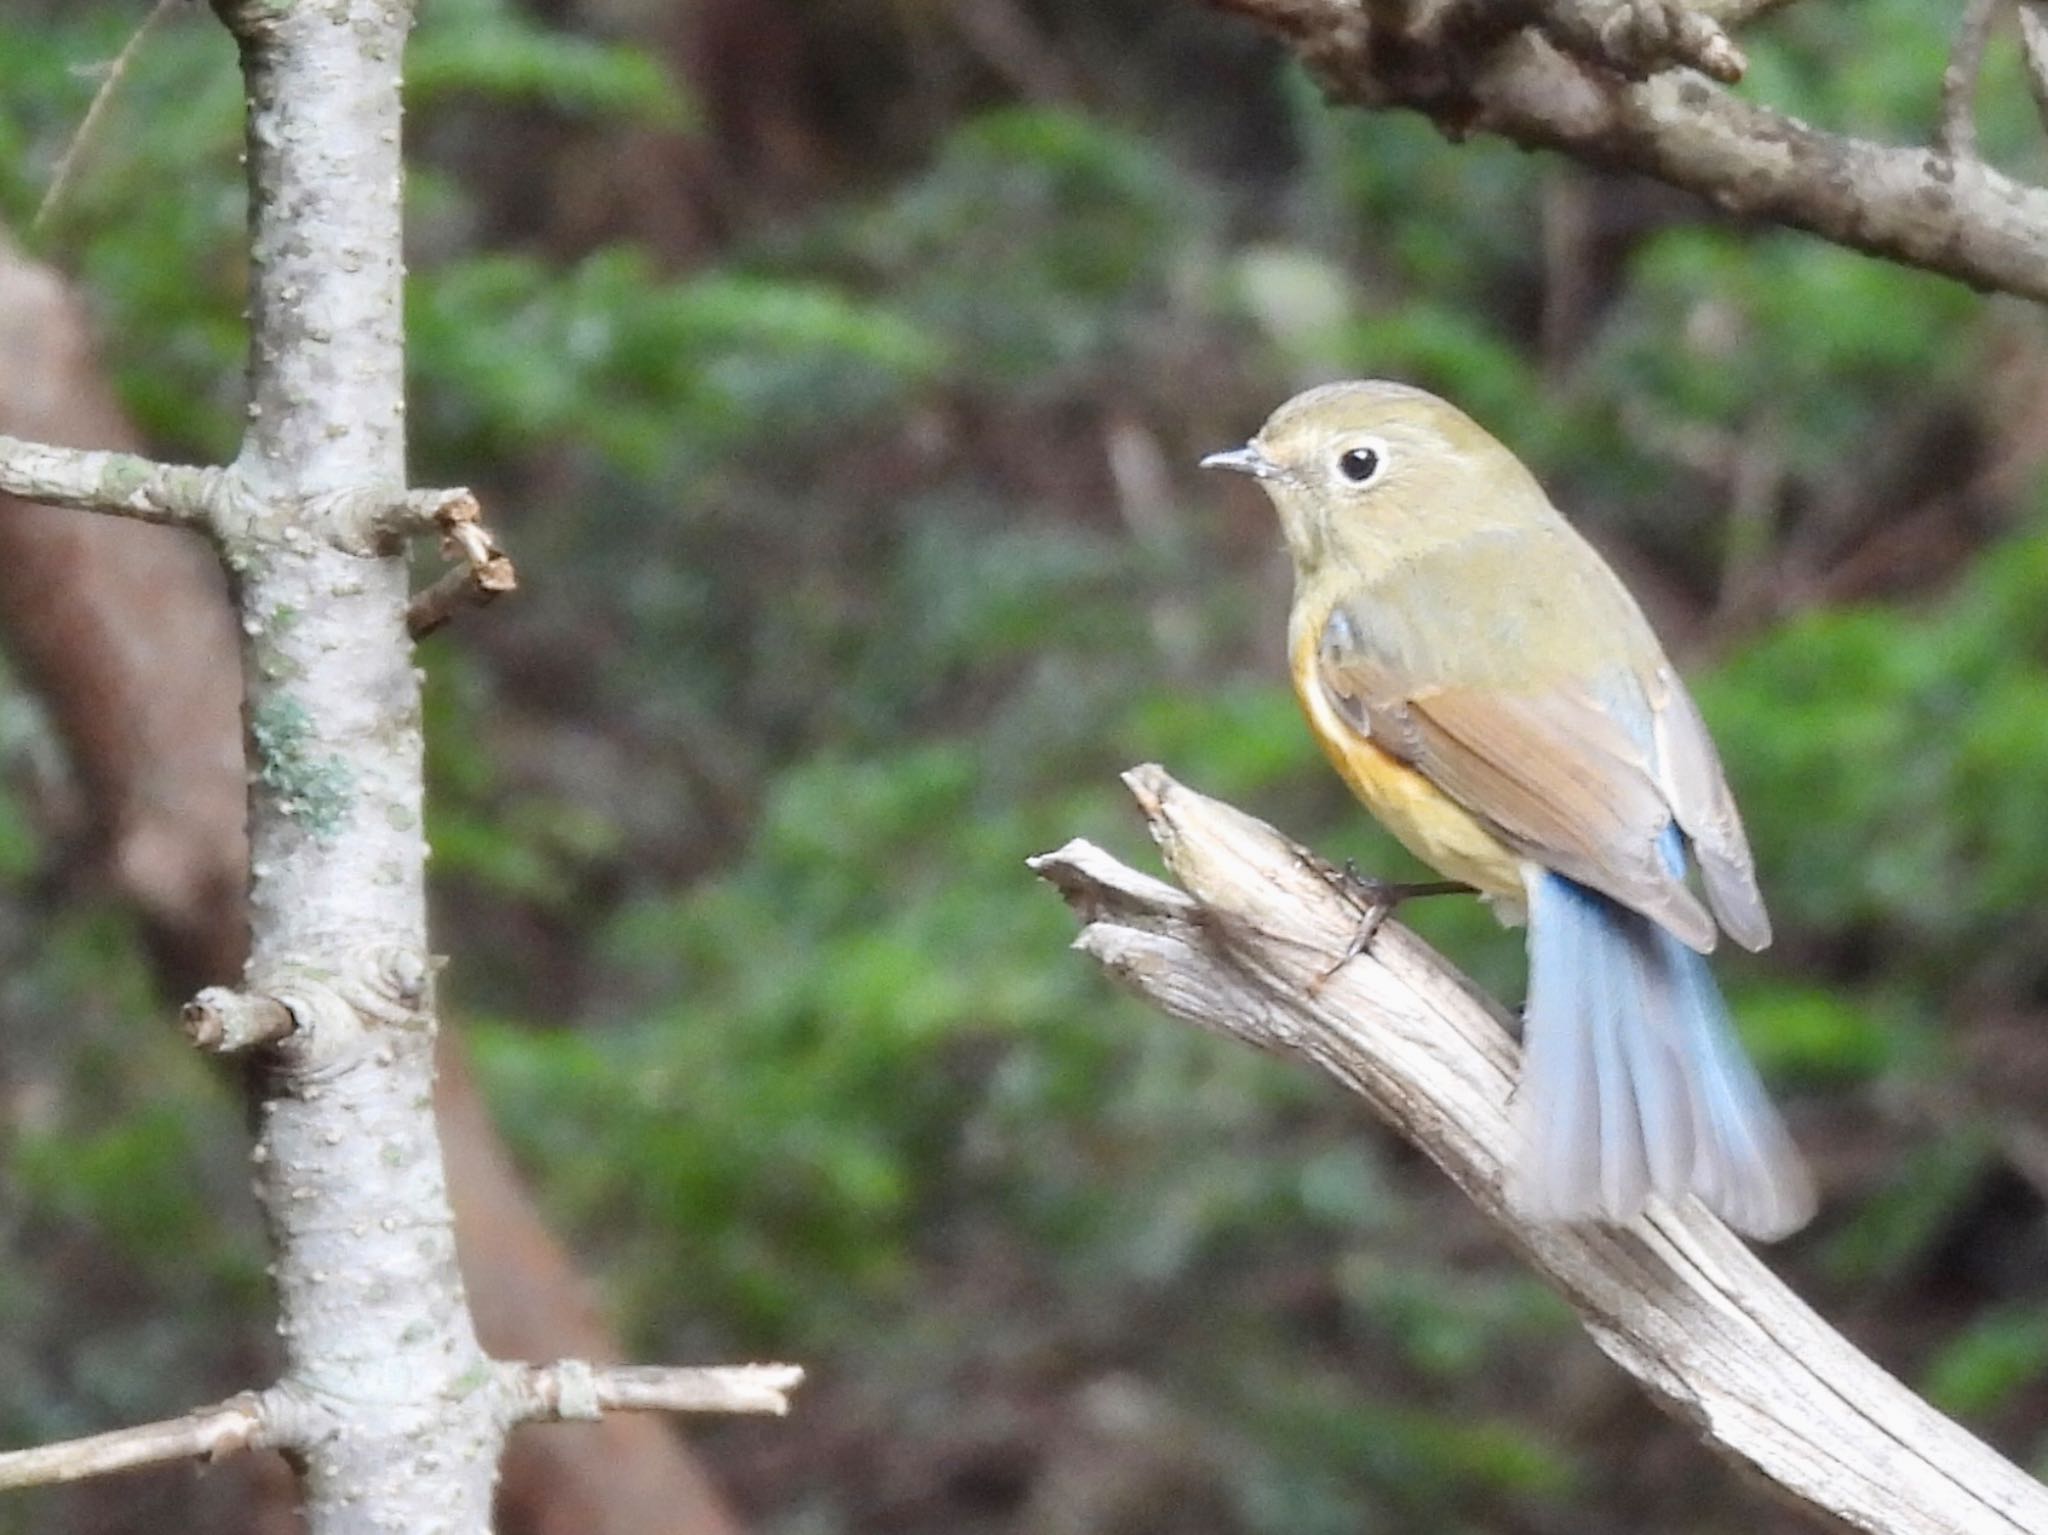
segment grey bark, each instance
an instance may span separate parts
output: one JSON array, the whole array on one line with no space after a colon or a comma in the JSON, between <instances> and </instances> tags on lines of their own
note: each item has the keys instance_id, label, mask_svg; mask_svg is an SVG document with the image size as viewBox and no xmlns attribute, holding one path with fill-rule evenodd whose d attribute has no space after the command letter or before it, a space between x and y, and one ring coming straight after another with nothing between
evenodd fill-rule
<instances>
[{"instance_id":1,"label":"grey bark","mask_svg":"<svg viewBox=\"0 0 2048 1535\"><path fill-rule=\"evenodd\" d=\"M399 498L405 489L399 71L413 8L396 0L331 0L320 5L224 0L216 8L239 42L247 89L251 272L249 428L233 470L260 502L283 512L264 536L226 544L244 638L245 714L252 778L249 989L285 1001L297 1027L283 1044L255 1146L259 1190L273 1233L286 1389L303 1397L316 1426L301 1448L307 1516L314 1535L486 1529L505 1425L463 1291L432 1103L434 1017L425 911L419 687L406 634L407 566L399 552L369 557L335 548L318 500L346 495Z\"/></svg>"}]
</instances>

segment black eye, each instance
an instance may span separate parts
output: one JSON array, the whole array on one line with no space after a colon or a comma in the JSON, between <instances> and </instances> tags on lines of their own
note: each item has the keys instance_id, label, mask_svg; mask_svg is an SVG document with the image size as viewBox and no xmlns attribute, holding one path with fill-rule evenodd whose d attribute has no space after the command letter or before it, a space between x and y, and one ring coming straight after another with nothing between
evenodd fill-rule
<instances>
[{"instance_id":1,"label":"black eye","mask_svg":"<svg viewBox=\"0 0 2048 1535\"><path fill-rule=\"evenodd\" d=\"M1362 484L1372 479L1379 471L1381 460L1379 452L1367 447L1354 447L1343 452L1338 459L1338 467L1343 476L1353 483Z\"/></svg>"}]
</instances>

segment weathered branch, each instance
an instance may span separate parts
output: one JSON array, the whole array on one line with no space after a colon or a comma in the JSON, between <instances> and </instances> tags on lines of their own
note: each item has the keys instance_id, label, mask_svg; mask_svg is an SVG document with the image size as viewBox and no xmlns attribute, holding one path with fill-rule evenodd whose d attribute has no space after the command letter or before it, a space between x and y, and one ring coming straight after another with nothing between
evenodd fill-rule
<instances>
[{"instance_id":1,"label":"weathered branch","mask_svg":"<svg viewBox=\"0 0 2048 1535\"><path fill-rule=\"evenodd\" d=\"M1335 1077L1434 1160L1571 1303L1600 1347L1712 1446L1752 1466L1797 1499L1863 1530L1890 1535L2009 1535L2048 1532L2048 1491L1924 1403L1830 1329L1697 1202L1653 1209L1627 1228L1530 1224L1517 1217L1503 1194L1503 1168L1516 1147L1508 1105L1520 1064L1504 1013L1409 932L1389 924L1368 953L1317 984L1354 929L1357 915L1307 854L1264 824L1182 786L1149 765L1126 775L1180 889L1135 871L1083 841L1032 861L1060 890L1085 924L1077 944L1126 985L1175 1016L1266 1050L1301 1057Z\"/></svg>"},{"instance_id":2,"label":"weathered branch","mask_svg":"<svg viewBox=\"0 0 2048 1535\"><path fill-rule=\"evenodd\" d=\"M1625 53L1598 62L1585 56L1584 32L1612 9L1607 0L1541 0L1542 22L1504 35L1483 29L1476 38L1452 25L1465 7L1416 5L1406 0L1208 0L1266 25L1287 39L1334 100L1372 108L1409 108L1429 116L1449 133L1491 132L1528 147L1554 149L1596 165L1644 173L1696 193L1741 216L1778 221L1855 249L2023 297L2048 300L2048 191L2021 184L1975 161L1932 149L1888 146L1835 134L1738 98L1692 70L1671 68L1630 80Z\"/></svg>"},{"instance_id":3,"label":"weathered branch","mask_svg":"<svg viewBox=\"0 0 2048 1535\"><path fill-rule=\"evenodd\" d=\"M716 1367L595 1366L580 1360L564 1360L548 1365L504 1365L503 1384L511 1414L520 1421L587 1421L615 1411L713 1412L784 1416L789 1412L789 1393L803 1382L802 1367L778 1364Z\"/></svg>"}]
</instances>

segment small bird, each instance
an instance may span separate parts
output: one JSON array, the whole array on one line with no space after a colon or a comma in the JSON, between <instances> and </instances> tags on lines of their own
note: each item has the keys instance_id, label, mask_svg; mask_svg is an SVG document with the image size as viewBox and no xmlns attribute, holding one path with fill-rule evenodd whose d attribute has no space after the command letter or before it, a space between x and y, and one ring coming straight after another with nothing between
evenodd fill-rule
<instances>
[{"instance_id":1,"label":"small bird","mask_svg":"<svg viewBox=\"0 0 2048 1535\"><path fill-rule=\"evenodd\" d=\"M1544 1220L1628 1222L1652 1195L1668 1201L1692 1192L1737 1229L1761 1240L1787 1235L1810 1219L1815 1199L1803 1163L1742 1050L1705 960L1721 932L1753 951L1772 939L1744 829L1704 722L1635 600L1509 450L1457 408L1418 388L1378 380L1317 387L1281 405L1248 445L1201 461L1257 477L1276 508L1297 575L1289 628L1290 675L1311 730L1348 786L1411 853L1486 898L1505 922L1529 924L1524 1079L1515 1096L1525 1150L1510 1172L1509 1199L1525 1215Z\"/></svg>"}]
</instances>

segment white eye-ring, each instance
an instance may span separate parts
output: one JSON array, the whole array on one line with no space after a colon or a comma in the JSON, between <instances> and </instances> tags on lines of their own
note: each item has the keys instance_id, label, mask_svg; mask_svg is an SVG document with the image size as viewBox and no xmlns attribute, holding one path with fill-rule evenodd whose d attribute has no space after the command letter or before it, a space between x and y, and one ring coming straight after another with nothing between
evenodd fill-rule
<instances>
[{"instance_id":1,"label":"white eye-ring","mask_svg":"<svg viewBox=\"0 0 2048 1535\"><path fill-rule=\"evenodd\" d=\"M1342 479L1355 486L1364 486L1379 477L1387 466L1389 455L1385 443L1377 439L1362 439L1352 443L1340 452L1336 461L1337 472Z\"/></svg>"}]
</instances>

